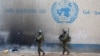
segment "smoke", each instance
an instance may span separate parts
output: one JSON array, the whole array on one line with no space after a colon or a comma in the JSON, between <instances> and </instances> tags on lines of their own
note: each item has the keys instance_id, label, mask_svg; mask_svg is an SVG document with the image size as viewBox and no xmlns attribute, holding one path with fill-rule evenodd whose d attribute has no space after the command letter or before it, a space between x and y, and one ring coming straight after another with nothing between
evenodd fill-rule
<instances>
[{"instance_id":1,"label":"smoke","mask_svg":"<svg viewBox=\"0 0 100 56\"><path fill-rule=\"evenodd\" d=\"M22 1L18 2L17 0L13 1L12 0L8 1L3 0L5 1L0 0L0 31L3 31L1 32L5 31L9 33L8 37L5 39L9 39L7 40L10 44L14 44L27 45L32 45L34 40L34 33L36 33L38 28L37 27L36 22L35 24L35 19L34 18L36 17L32 17L34 16L29 14L28 16L27 14L25 15L26 14L10 13L6 12L6 10L10 9L8 8L12 9L16 9L21 8L25 6L26 8L30 5L27 6L23 5L25 3ZM25 32L29 33L30 34L25 34ZM20 34L17 33L20 32Z\"/></svg>"},{"instance_id":2,"label":"smoke","mask_svg":"<svg viewBox=\"0 0 100 56\"><path fill-rule=\"evenodd\" d=\"M58 24L53 21L52 22L52 18L51 20L49 16L48 18L48 14L31 13L17 13L15 12L11 13L10 11L10 13L5 10L11 9L15 10L20 9L29 9L33 8L37 9L41 6L40 5L35 3L32 1L30 1L20 0L20 3L19 0L12 0L7 1L3 0L0 0L0 2L3 2L1 3L0 4L0 12L3 12L1 13L0 14L0 28L1 32L3 30L9 32L9 34L8 38L7 38L10 44L15 44L26 45L30 44L28 45L32 45L34 41L34 37L35 38L38 31L38 30L42 30L45 37L45 42L48 43L46 42L53 43L57 43L59 42L58 38L61 33L62 33L62 29L65 28L63 29L67 29L67 25L65 24ZM18 35L18 32L20 32L20 35Z\"/></svg>"}]
</instances>

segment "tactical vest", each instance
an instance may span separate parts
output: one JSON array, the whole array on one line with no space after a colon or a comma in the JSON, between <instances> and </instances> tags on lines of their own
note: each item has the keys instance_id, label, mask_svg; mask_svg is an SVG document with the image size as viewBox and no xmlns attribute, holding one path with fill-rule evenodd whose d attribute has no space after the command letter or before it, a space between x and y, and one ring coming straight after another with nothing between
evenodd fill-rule
<instances>
[{"instance_id":1,"label":"tactical vest","mask_svg":"<svg viewBox=\"0 0 100 56\"><path fill-rule=\"evenodd\" d=\"M42 43L44 40L44 36L43 35L39 35L36 39L36 40L38 43Z\"/></svg>"}]
</instances>

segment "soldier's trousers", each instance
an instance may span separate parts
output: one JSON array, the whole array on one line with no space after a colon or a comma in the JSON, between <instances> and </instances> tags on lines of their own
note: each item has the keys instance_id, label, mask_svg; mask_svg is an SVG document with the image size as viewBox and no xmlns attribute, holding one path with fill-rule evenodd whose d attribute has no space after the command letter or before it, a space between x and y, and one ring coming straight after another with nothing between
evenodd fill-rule
<instances>
[{"instance_id":1,"label":"soldier's trousers","mask_svg":"<svg viewBox=\"0 0 100 56\"><path fill-rule=\"evenodd\" d=\"M63 54L62 52L63 56L66 51L67 51L68 55L69 53L69 51L67 47L66 46L66 42L63 42L62 44L63 50Z\"/></svg>"},{"instance_id":2,"label":"soldier's trousers","mask_svg":"<svg viewBox=\"0 0 100 56\"><path fill-rule=\"evenodd\" d=\"M38 52L39 56L40 56L41 51L44 55L44 52L41 47L43 45L40 43L38 43Z\"/></svg>"}]
</instances>

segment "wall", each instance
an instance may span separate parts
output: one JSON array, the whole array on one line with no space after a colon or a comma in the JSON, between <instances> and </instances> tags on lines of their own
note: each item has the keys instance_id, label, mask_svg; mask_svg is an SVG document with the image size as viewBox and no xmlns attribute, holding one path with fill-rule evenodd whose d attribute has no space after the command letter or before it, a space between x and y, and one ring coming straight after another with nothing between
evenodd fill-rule
<instances>
[{"instance_id":1,"label":"wall","mask_svg":"<svg viewBox=\"0 0 100 56\"><path fill-rule=\"evenodd\" d=\"M99 23L100 19L99 20L100 16L100 7L99 7L100 5L99 0L86 0L88 1L82 0L0 0L0 29L6 31L10 32L12 29L19 30L27 32L32 32L36 33L39 29L43 30L43 31L45 35L46 42L54 43L58 43L59 42L58 37L62 32L62 28L63 29L67 30L69 27L70 31L70 34L72 38L72 39L71 43L82 44L100 44L100 21ZM72 11L68 13L72 14L71 15L70 17L70 15L64 18L64 12L62 13L60 17L57 15L55 14L58 12L53 12L60 8L64 6L68 6L68 2L71 3L72 9L71 7ZM59 20L60 18L62 22L58 22L57 20ZM55 2L58 5L54 5ZM58 18L54 18L55 15L55 17L58 16ZM71 21L69 20L74 19ZM67 9L67 11L66 14L68 11ZM54 6L56 7L53 7Z\"/></svg>"}]
</instances>

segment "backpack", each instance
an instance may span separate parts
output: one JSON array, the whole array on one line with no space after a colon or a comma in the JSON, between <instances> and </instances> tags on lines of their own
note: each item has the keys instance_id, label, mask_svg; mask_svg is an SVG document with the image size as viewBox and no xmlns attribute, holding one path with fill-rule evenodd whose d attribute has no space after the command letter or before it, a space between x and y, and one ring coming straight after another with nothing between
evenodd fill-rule
<instances>
[{"instance_id":1,"label":"backpack","mask_svg":"<svg viewBox=\"0 0 100 56\"><path fill-rule=\"evenodd\" d=\"M64 40L62 40L63 36L62 33L59 37L59 40L62 41Z\"/></svg>"},{"instance_id":2,"label":"backpack","mask_svg":"<svg viewBox=\"0 0 100 56\"><path fill-rule=\"evenodd\" d=\"M62 39L64 38L63 34L59 36L60 41L70 42L71 40L71 36L68 35L70 34L68 34L66 39Z\"/></svg>"}]
</instances>

